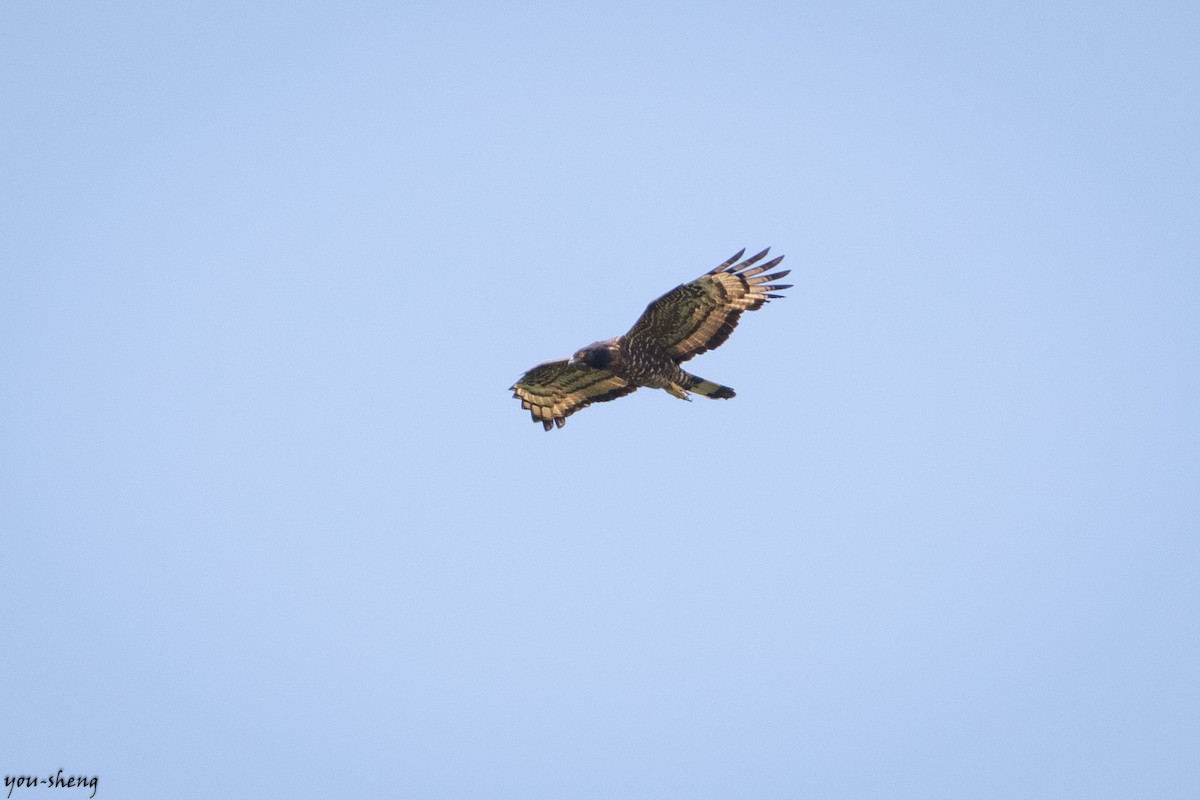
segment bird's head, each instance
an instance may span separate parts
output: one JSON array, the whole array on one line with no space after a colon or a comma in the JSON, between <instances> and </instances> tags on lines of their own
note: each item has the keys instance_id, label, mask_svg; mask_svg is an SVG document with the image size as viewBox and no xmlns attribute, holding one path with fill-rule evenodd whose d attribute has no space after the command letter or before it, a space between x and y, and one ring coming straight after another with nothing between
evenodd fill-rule
<instances>
[{"instance_id":1,"label":"bird's head","mask_svg":"<svg viewBox=\"0 0 1200 800\"><path fill-rule=\"evenodd\" d=\"M570 360L570 364L582 363L597 369L609 369L618 356L618 346L616 338L602 341L595 342L577 351Z\"/></svg>"}]
</instances>

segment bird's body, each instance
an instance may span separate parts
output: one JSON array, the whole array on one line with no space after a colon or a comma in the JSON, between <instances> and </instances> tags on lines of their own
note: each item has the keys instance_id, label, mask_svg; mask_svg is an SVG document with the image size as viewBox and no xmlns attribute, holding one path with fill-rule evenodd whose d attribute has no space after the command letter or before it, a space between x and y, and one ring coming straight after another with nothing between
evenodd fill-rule
<instances>
[{"instance_id":1,"label":"bird's body","mask_svg":"<svg viewBox=\"0 0 1200 800\"><path fill-rule=\"evenodd\" d=\"M625 375L632 383L650 388L667 388L673 384L683 383L685 374L676 361L668 355L665 349L652 343L624 340L621 345L626 357L627 366Z\"/></svg>"},{"instance_id":2,"label":"bird's body","mask_svg":"<svg viewBox=\"0 0 1200 800\"><path fill-rule=\"evenodd\" d=\"M555 425L562 427L567 416L592 403L608 401L632 392L639 387L659 388L686 401L691 391L711 398L726 399L735 396L733 390L684 371L679 364L726 341L744 311L757 309L791 285L769 283L788 274L788 269L767 275L761 274L780 263L782 256L755 267L769 249L736 264L744 250L696 280L677 287L651 303L626 335L593 343L576 352L571 359L546 362L526 372L511 388L515 397L548 432Z\"/></svg>"}]
</instances>

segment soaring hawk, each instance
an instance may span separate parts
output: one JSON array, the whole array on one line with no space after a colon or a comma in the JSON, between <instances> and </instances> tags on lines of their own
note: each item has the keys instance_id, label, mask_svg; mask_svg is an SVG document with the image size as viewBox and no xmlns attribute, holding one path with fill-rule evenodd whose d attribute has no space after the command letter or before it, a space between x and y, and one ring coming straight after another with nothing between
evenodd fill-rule
<instances>
[{"instance_id":1,"label":"soaring hawk","mask_svg":"<svg viewBox=\"0 0 1200 800\"><path fill-rule=\"evenodd\" d=\"M757 309L791 285L769 283L787 275L790 269L762 275L782 261L782 256L754 267L769 253L769 248L737 264L744 249L698 279L679 286L650 303L632 328L624 335L590 344L576 352L572 358L545 362L527 371L510 389L536 422L541 422L547 431L564 425L566 417L593 403L609 401L636 391L637 387L660 388L681 399L690 400L689 391L720 400L734 397L734 390L683 371L680 364L725 342L737 324L742 312Z\"/></svg>"}]
</instances>

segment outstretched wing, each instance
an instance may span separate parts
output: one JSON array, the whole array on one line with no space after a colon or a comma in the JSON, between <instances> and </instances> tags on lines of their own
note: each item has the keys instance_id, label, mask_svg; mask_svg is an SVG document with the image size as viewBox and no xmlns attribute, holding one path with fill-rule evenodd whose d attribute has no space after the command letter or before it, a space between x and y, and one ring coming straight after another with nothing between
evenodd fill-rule
<instances>
[{"instance_id":1,"label":"outstretched wing","mask_svg":"<svg viewBox=\"0 0 1200 800\"><path fill-rule=\"evenodd\" d=\"M521 400L523 408L529 410L534 421L540 421L547 432L555 425L563 427L566 417L593 403L612 400L635 391L636 386L608 371L594 368L582 363L569 363L566 359L541 364L529 370L511 388L514 397Z\"/></svg>"},{"instance_id":2,"label":"outstretched wing","mask_svg":"<svg viewBox=\"0 0 1200 800\"><path fill-rule=\"evenodd\" d=\"M780 264L783 255L754 267L769 252L769 248L737 264L745 249L694 281L679 286L652 302L627 335L630 345L641 344L663 348L680 363L723 344L736 326L743 311L756 310L771 299L783 296L773 293L792 286L769 283L787 275L790 269L768 274L761 274Z\"/></svg>"}]
</instances>

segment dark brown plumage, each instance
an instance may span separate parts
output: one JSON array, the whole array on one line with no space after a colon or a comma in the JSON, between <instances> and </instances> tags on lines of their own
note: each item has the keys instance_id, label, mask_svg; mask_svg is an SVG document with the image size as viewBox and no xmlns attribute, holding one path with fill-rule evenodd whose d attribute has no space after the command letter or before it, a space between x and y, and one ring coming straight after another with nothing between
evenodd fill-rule
<instances>
[{"instance_id":1,"label":"dark brown plumage","mask_svg":"<svg viewBox=\"0 0 1200 800\"><path fill-rule=\"evenodd\" d=\"M546 362L527 371L510 389L536 422L541 422L547 431L564 425L566 417L593 403L612 400L635 391L638 387L661 388L681 399L690 399L689 391L719 400L734 397L734 390L683 371L678 365L725 342L737 324L743 311L756 310L790 285L770 283L789 274L789 269L763 275L782 261L782 256L756 266L769 252L769 248L739 263L743 250L698 279L679 286L650 303L643 314L625 335L594 343L576 352L573 358Z\"/></svg>"}]
</instances>

